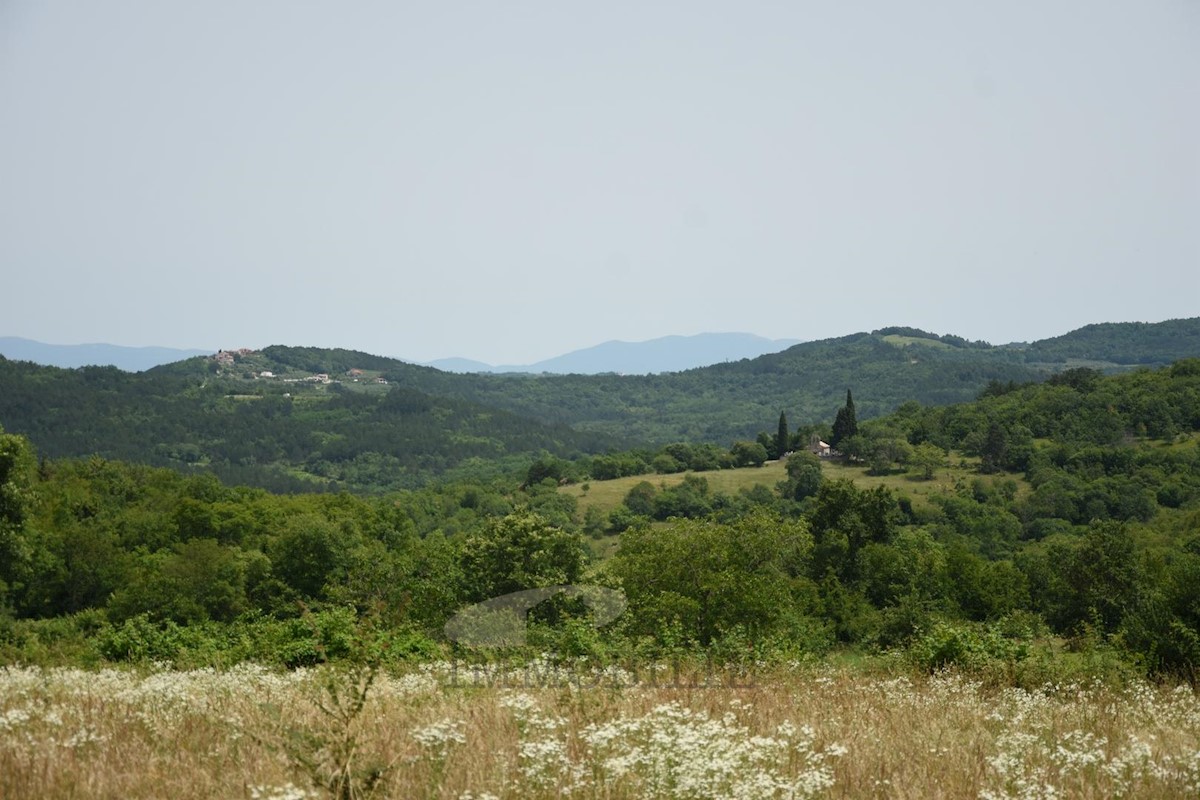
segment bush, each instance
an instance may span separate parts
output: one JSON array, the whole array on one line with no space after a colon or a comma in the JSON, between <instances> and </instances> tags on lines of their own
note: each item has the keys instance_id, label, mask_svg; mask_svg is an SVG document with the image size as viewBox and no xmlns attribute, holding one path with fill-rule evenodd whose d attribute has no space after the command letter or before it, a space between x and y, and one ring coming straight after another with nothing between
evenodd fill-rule
<instances>
[{"instance_id":1,"label":"bush","mask_svg":"<svg viewBox=\"0 0 1200 800\"><path fill-rule=\"evenodd\" d=\"M978 671L986 668L1007 667L1026 658L1028 654L1028 646L1021 642L1005 638L995 628L985 629L964 623L939 622L914 640L908 650L909 656L916 667L928 672L954 667L969 671Z\"/></svg>"},{"instance_id":2,"label":"bush","mask_svg":"<svg viewBox=\"0 0 1200 800\"><path fill-rule=\"evenodd\" d=\"M356 616L351 608L335 608L305 615L297 619L287 620L275 634L268 652L273 653L277 661L290 668L313 665L342 657L350 653L356 640Z\"/></svg>"},{"instance_id":3,"label":"bush","mask_svg":"<svg viewBox=\"0 0 1200 800\"><path fill-rule=\"evenodd\" d=\"M108 629L98 640L98 648L105 658L115 661L131 661L170 660L175 655L175 649L169 642L169 637L163 626L153 623L147 614L141 614L127 619L118 627ZM166 626L177 627L173 622L167 622Z\"/></svg>"},{"instance_id":4,"label":"bush","mask_svg":"<svg viewBox=\"0 0 1200 800\"><path fill-rule=\"evenodd\" d=\"M16 620L0 614L0 664L18 664L48 666L95 666L103 659L96 647L96 635L109 627L103 611L89 610L68 616L38 620Z\"/></svg>"},{"instance_id":5,"label":"bush","mask_svg":"<svg viewBox=\"0 0 1200 800\"><path fill-rule=\"evenodd\" d=\"M624 504L634 515L649 517L654 515L654 502L657 491L653 485L647 481L641 481L630 489L624 500Z\"/></svg>"},{"instance_id":6,"label":"bush","mask_svg":"<svg viewBox=\"0 0 1200 800\"><path fill-rule=\"evenodd\" d=\"M662 474L670 474L679 472L684 469L684 465L669 454L663 453L654 457L651 463L651 467L655 473Z\"/></svg>"}]
</instances>

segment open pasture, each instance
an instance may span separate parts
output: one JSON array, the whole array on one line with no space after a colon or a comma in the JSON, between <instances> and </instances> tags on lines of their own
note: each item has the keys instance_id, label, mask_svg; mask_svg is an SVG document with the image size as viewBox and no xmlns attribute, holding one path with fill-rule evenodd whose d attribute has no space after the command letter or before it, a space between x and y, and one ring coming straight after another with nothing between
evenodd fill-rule
<instances>
[{"instance_id":1,"label":"open pasture","mask_svg":"<svg viewBox=\"0 0 1200 800\"><path fill-rule=\"evenodd\" d=\"M560 491L575 496L581 513L593 506L606 513L618 508L632 487L646 480L657 487L669 487L681 483L686 474L704 478L712 491L729 494L760 485L772 490L787 477L784 461L769 461L761 467L748 467L691 473L657 474L632 476L602 481L593 481L561 487ZM932 496L954 493L959 485L981 477L984 481L1010 478L1018 483L1019 490L1028 490L1028 485L1020 475L982 476L977 471L978 461L952 453L947 460L947 466L937 470L931 480L924 480L917 470L871 476L864 465L837 459L822 459L822 470L826 480L851 479L861 490L884 486L897 494L909 496L916 507L925 506Z\"/></svg>"}]
</instances>

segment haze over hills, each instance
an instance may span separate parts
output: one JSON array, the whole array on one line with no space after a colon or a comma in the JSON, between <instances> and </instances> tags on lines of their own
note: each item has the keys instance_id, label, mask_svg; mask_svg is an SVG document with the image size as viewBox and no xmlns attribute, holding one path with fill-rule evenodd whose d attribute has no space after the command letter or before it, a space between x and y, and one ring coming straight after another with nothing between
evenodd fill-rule
<instances>
[{"instance_id":1,"label":"haze over hills","mask_svg":"<svg viewBox=\"0 0 1200 800\"><path fill-rule=\"evenodd\" d=\"M153 346L135 347L98 343L71 345L50 344L18 337L0 337L0 355L11 360L28 361L49 366L72 368L87 366L115 366L128 372L138 372L163 364L201 355L211 354L213 350L185 349Z\"/></svg>"},{"instance_id":2,"label":"haze over hills","mask_svg":"<svg viewBox=\"0 0 1200 800\"><path fill-rule=\"evenodd\" d=\"M507 365L495 366L469 359L451 358L426 362L430 366L450 372L511 372L573 374L589 374L611 373L632 375L674 372L773 353L799 343L799 339L768 339L751 333L733 332L729 333L703 333L689 336L673 335L637 342L613 340L527 365Z\"/></svg>"}]
</instances>

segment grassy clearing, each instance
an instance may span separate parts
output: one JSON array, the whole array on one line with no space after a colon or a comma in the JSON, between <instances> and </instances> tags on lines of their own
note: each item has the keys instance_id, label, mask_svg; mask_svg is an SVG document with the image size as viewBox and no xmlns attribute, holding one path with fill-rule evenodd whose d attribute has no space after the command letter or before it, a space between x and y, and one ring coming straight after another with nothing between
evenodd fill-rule
<instances>
[{"instance_id":1,"label":"grassy clearing","mask_svg":"<svg viewBox=\"0 0 1200 800\"><path fill-rule=\"evenodd\" d=\"M984 481L992 479L978 474L978 458L967 458L953 452L947 462L951 465L936 471L932 480L925 480L915 472L877 476L869 475L863 465L831 459L821 461L825 479L849 478L862 490L884 485L896 493L909 496L918 508L928 504L930 498L936 495L952 494L958 485L983 477ZM566 486L559 489L576 497L581 514L593 506L606 513L620 506L631 488L642 481L648 481L656 486L671 486L682 482L686 474L633 476L605 481L590 481L585 492L582 484ZM713 491L734 495L741 489L762 485L772 490L787 476L783 461L770 461L760 468L749 467L690 474L705 478ZM995 476L1018 481L1018 493L1028 491L1028 485L1020 475Z\"/></svg>"},{"instance_id":2,"label":"grassy clearing","mask_svg":"<svg viewBox=\"0 0 1200 800\"><path fill-rule=\"evenodd\" d=\"M932 496L954 494L958 487L980 478L985 483L1002 480L1012 480L1017 483L1019 496L1032 490L1022 475L1013 474L983 475L978 472L979 459L951 453L947 467L935 471L932 480L926 480L915 470L905 473L896 472L891 474L879 476L870 475L862 465L836 460L822 462L823 472L826 479L850 478L860 489L869 489L879 486L887 487L897 494L910 496L916 508L926 506Z\"/></svg>"},{"instance_id":3,"label":"grassy clearing","mask_svg":"<svg viewBox=\"0 0 1200 800\"><path fill-rule=\"evenodd\" d=\"M711 471L699 473L680 473L665 475L656 474L626 477L604 481L591 481L587 484L578 484L562 487L560 491L574 495L577 500L581 513L593 505L605 512L611 511L621 504L630 489L643 481L648 481L657 486L673 486L682 482L686 474L693 474L705 478L713 491L735 495L739 489L761 484L773 489L777 483L787 477L784 463L780 461L770 461L763 466ZM584 485L589 487L585 492Z\"/></svg>"},{"instance_id":4,"label":"grassy clearing","mask_svg":"<svg viewBox=\"0 0 1200 800\"><path fill-rule=\"evenodd\" d=\"M947 343L932 339L921 337L915 337L892 334L883 337L883 341L902 347L912 345L923 346L936 349L949 350L959 349Z\"/></svg>"},{"instance_id":5,"label":"grassy clearing","mask_svg":"<svg viewBox=\"0 0 1200 800\"><path fill-rule=\"evenodd\" d=\"M1122 797L1192 798L1200 791L1200 700L1191 689L1136 684L1120 689L1065 684L1034 691L992 688L959 676L872 675L862 670L798 667L765 674L682 673L664 665L605 673L557 672L542 664L519 672L472 675L444 664L375 679L361 708L342 715L331 698L352 696L353 677L345 671L270 672L247 666L228 672L136 672L21 669L0 670L0 797L265 798L385 797L517 800L571 796L613 798L899 798Z\"/></svg>"},{"instance_id":6,"label":"grassy clearing","mask_svg":"<svg viewBox=\"0 0 1200 800\"><path fill-rule=\"evenodd\" d=\"M1189 432L1177 434L1171 441L1164 441L1160 439L1155 439L1143 438L1140 442L1141 446L1155 449L1176 450L1181 450L1193 447L1200 443L1200 433Z\"/></svg>"}]
</instances>

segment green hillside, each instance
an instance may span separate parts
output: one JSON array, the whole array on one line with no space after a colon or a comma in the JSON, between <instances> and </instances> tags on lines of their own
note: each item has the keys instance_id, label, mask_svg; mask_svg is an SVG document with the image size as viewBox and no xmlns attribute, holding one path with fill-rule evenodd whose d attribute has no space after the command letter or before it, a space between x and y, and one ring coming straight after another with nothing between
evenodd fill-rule
<instances>
[{"instance_id":1,"label":"green hillside","mask_svg":"<svg viewBox=\"0 0 1200 800\"><path fill-rule=\"evenodd\" d=\"M1000 347L911 328L894 328L801 344L779 353L682 372L645 376L593 375L452 374L383 357L347 350L275 346L190 359L133 375L111 368L58 369L0 360L0 425L29 437L42 454L52 457L93 455L189 469L208 469L230 480L281 490L346 488L368 491L419 485L436 476L482 474L522 468L541 450L565 458L617 448L683 441L728 444L772 427L783 409L794 427L828 424L850 387L863 420L888 413L909 401L938 407L974 399L981 391L1036 382L1081 360L1113 371L1199 353L1200 318L1150 325L1132 323L1092 326L1046 342Z\"/></svg>"},{"instance_id":2,"label":"green hillside","mask_svg":"<svg viewBox=\"0 0 1200 800\"><path fill-rule=\"evenodd\" d=\"M280 363L311 369L341 370L356 360L368 360L394 382L437 395L452 396L544 421L644 442L707 441L725 445L770 426L783 409L794 424L824 423L833 418L847 388L854 388L863 418L880 416L911 400L928 405L944 405L972 400L990 383L1015 384L1041 380L1082 360L1110 370L1166 364L1183 357L1200 356L1200 322L1199 318L1157 324L1125 323L1091 327L1060 338L1072 343L1066 349L1052 339L1026 346L997 347L951 335L938 336L918 329L896 327L797 345L779 353L676 373L645 376L593 375L453 375L399 362L340 351L271 347L263 352Z\"/></svg>"},{"instance_id":3,"label":"green hillside","mask_svg":"<svg viewBox=\"0 0 1200 800\"><path fill-rule=\"evenodd\" d=\"M281 367L260 355L248 355L223 368L213 359L193 359L163 370L132 374L113 368L60 369L0 359L0 422L7 430L29 436L41 454L51 458L88 455L212 472L227 480L286 491L316 491L343 488L365 491L417 486L446 473L485 474L521 466L542 450L564 457L606 450L615 443L604 436L536 422L457 398L432 396L415 389L380 383L369 373L335 382L316 379L311 373L279 371L268 378L254 378L268 366Z\"/></svg>"},{"instance_id":4,"label":"green hillside","mask_svg":"<svg viewBox=\"0 0 1200 800\"><path fill-rule=\"evenodd\" d=\"M1027 361L1034 362L1060 363L1070 360L1091 360L1123 365L1158 365L1200 355L1200 319L1191 318L1164 321L1160 323L1104 323L1088 325L1064 335L1035 342L1026 351Z\"/></svg>"},{"instance_id":5,"label":"green hillside","mask_svg":"<svg viewBox=\"0 0 1200 800\"><path fill-rule=\"evenodd\" d=\"M726 444L735 439L751 437L785 410L800 424L831 419L848 386L860 387L862 416L877 416L913 399L926 404L946 404L972 399L991 381L1023 383L1043 378L1050 370L1025 365L1022 354L1014 351L889 342L884 335L864 334L802 344L780 353L676 373L644 376L594 375L456 375L362 354L281 347L267 347L262 354L279 366L336 372L353 363L371 363L391 384L486 405L545 422L642 442L702 441Z\"/></svg>"}]
</instances>

